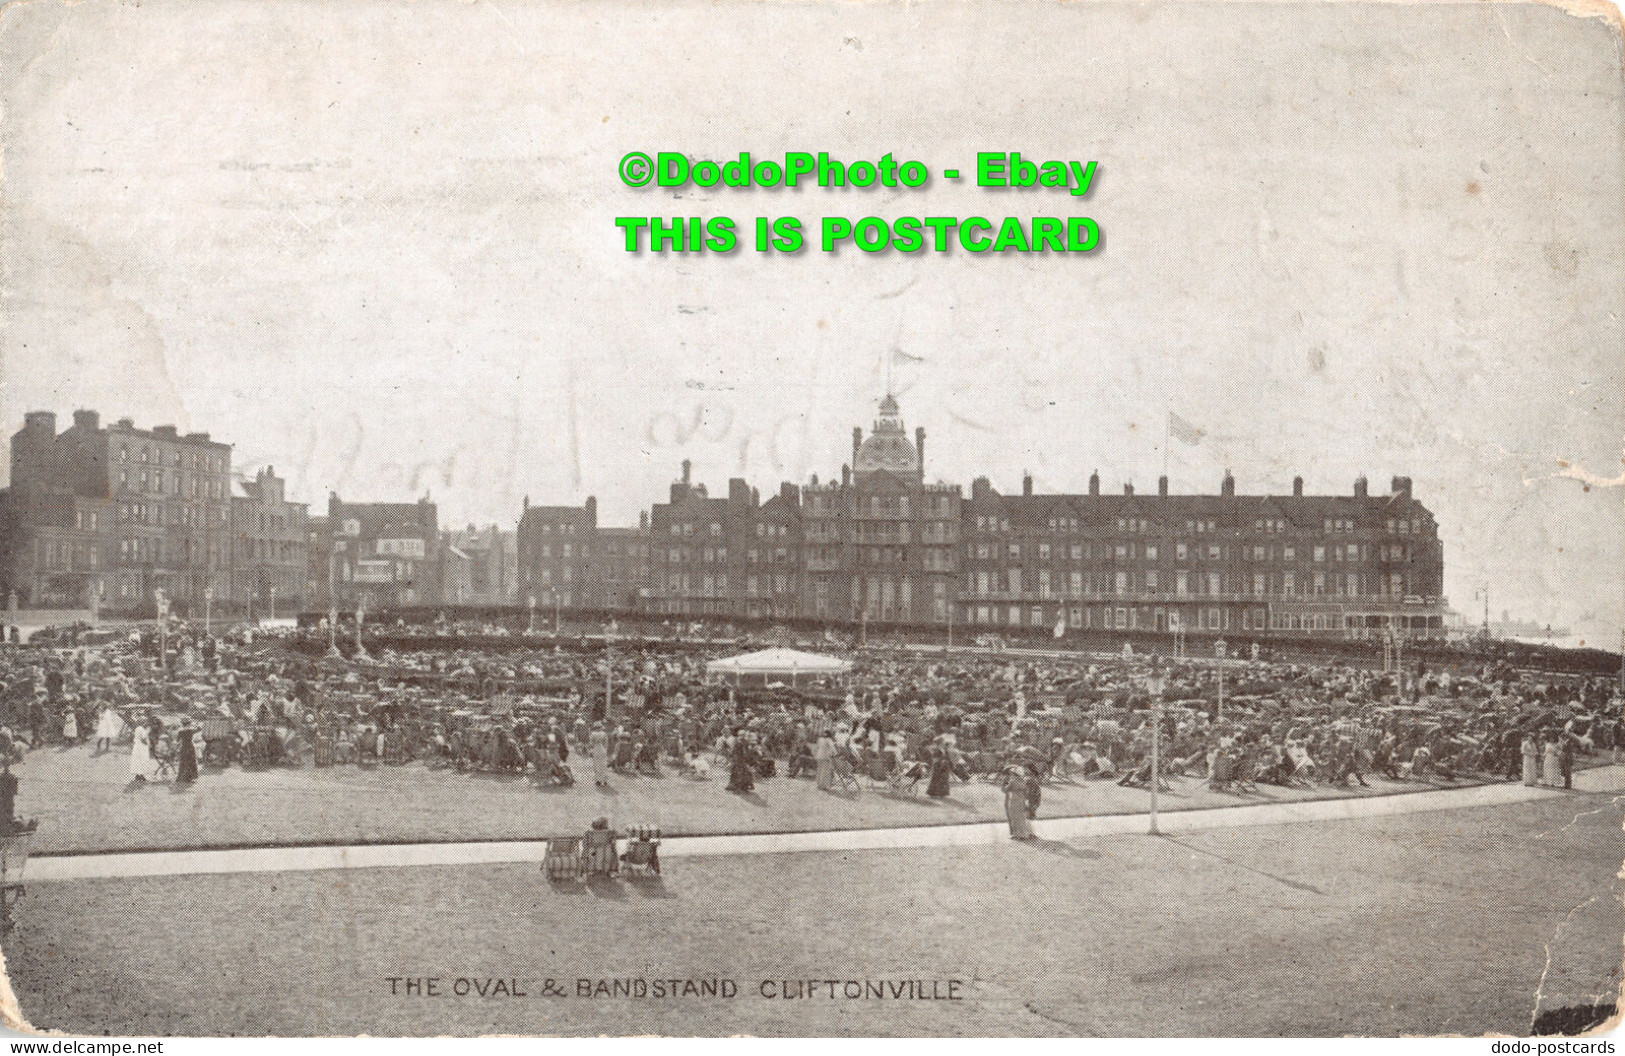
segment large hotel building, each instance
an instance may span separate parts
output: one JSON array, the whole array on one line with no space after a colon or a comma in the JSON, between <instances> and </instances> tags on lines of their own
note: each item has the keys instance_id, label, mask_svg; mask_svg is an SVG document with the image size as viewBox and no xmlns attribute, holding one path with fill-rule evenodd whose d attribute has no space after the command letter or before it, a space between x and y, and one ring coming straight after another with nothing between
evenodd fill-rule
<instances>
[{"instance_id":1,"label":"large hotel building","mask_svg":"<svg viewBox=\"0 0 1625 1056\"><path fill-rule=\"evenodd\" d=\"M951 625L968 630L1043 629L1377 637L1392 631L1414 637L1443 635L1442 549L1434 517L1412 494L1409 477L1393 477L1388 494L1372 495L1363 477L1344 495L1304 495L1301 477L1285 495L1239 495L1227 473L1217 495L1171 495L1164 477L1154 494L1102 494L1095 474L1085 494L1035 494L1028 476L1018 494L1004 495L979 476L966 497L959 485L925 482L923 429L909 437L894 398L887 395L868 435L854 429L852 458L837 481L784 484L766 501L741 478L717 496L691 480L690 465L648 516L645 586L612 596L598 582L615 562L602 561L594 500L583 507L529 507L521 530L519 595L562 594L566 607L615 608L675 616L796 619L870 625Z\"/></svg>"},{"instance_id":2,"label":"large hotel building","mask_svg":"<svg viewBox=\"0 0 1625 1056\"><path fill-rule=\"evenodd\" d=\"M234 494L230 447L202 433L136 429L127 419L105 427L93 411L76 411L71 427L58 433L54 414L35 411L11 440L11 483L0 495L0 592L26 606L147 612L159 591L194 616L212 601L246 612L507 604L556 611L816 622L847 625L952 627L965 633L1082 631L1354 637L1443 635L1442 549L1433 515L1413 497L1409 477L1394 477L1386 494L1372 494L1363 477L1342 495L1305 495L1300 477L1287 495L1240 495L1227 473L1216 495L1172 495L1164 477L1154 493L1102 494L1097 473L1082 494L1036 494L1028 476L1017 494L1002 494L983 476L969 486L926 482L924 429L908 433L895 400L887 395L868 434L854 428L851 459L836 479L783 485L766 497L737 477L716 495L692 479L690 464L632 529L600 526L593 497L577 506L525 505L515 536L512 579L500 533L442 533L433 503L352 503L331 495L325 516L308 516L268 468Z\"/></svg>"}]
</instances>

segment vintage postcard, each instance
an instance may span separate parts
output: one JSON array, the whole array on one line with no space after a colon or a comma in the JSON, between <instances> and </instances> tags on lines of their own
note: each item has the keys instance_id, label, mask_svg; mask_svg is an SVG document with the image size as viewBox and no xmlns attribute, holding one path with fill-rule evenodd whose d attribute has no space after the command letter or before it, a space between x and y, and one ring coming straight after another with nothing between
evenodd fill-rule
<instances>
[{"instance_id":1,"label":"vintage postcard","mask_svg":"<svg viewBox=\"0 0 1625 1056\"><path fill-rule=\"evenodd\" d=\"M90 1036L1578 1036L1613 1022L1621 982L1625 783L1625 89L1617 9L1546 3L380 0L25 0L0 7L0 537L0 1003L10 1028Z\"/></svg>"}]
</instances>

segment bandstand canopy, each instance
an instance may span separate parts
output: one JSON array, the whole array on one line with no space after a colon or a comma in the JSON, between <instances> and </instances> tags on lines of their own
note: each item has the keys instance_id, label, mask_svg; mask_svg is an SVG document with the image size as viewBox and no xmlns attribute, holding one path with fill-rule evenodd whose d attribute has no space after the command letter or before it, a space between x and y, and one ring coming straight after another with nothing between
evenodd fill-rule
<instances>
[{"instance_id":1,"label":"bandstand canopy","mask_svg":"<svg viewBox=\"0 0 1625 1056\"><path fill-rule=\"evenodd\" d=\"M711 674L739 676L786 676L809 675L813 676L843 674L853 667L849 661L786 648L771 648L765 650L712 661L707 664L707 672Z\"/></svg>"}]
</instances>

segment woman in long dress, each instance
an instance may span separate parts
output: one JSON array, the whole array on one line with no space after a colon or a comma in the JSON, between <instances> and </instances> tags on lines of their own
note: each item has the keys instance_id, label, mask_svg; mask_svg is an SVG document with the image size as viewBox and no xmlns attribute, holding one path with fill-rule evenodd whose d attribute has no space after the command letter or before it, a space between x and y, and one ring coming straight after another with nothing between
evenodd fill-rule
<instances>
[{"instance_id":1,"label":"woman in long dress","mask_svg":"<svg viewBox=\"0 0 1625 1056\"><path fill-rule=\"evenodd\" d=\"M608 738L602 724L598 723L594 725L589 738L590 753L592 757L595 783L599 787L607 787L608 749Z\"/></svg>"},{"instance_id":2,"label":"woman in long dress","mask_svg":"<svg viewBox=\"0 0 1625 1056\"><path fill-rule=\"evenodd\" d=\"M147 781L154 772L154 761L152 756L147 723L143 721L135 728L129 767L134 780Z\"/></svg>"},{"instance_id":3,"label":"woman in long dress","mask_svg":"<svg viewBox=\"0 0 1625 1056\"><path fill-rule=\"evenodd\" d=\"M198 760L194 736L197 731L188 721L177 731L178 763L176 778L176 784L189 784L198 778Z\"/></svg>"},{"instance_id":4,"label":"woman in long dress","mask_svg":"<svg viewBox=\"0 0 1625 1056\"><path fill-rule=\"evenodd\" d=\"M1538 783L1540 775L1540 767L1539 746L1533 734L1526 734L1521 743L1522 765L1522 781L1525 786L1534 786Z\"/></svg>"},{"instance_id":5,"label":"woman in long dress","mask_svg":"<svg viewBox=\"0 0 1625 1056\"><path fill-rule=\"evenodd\" d=\"M926 794L933 798L947 798L950 793L950 781L952 762L949 750L945 744L939 743L932 751L930 777Z\"/></svg>"},{"instance_id":6,"label":"woman in long dress","mask_svg":"<svg viewBox=\"0 0 1625 1056\"><path fill-rule=\"evenodd\" d=\"M1547 739L1544 750L1543 780L1546 785L1556 787L1559 783L1560 759L1561 752L1558 735L1552 733Z\"/></svg>"},{"instance_id":7,"label":"woman in long dress","mask_svg":"<svg viewBox=\"0 0 1625 1056\"><path fill-rule=\"evenodd\" d=\"M1024 769L1017 767L1012 767L1006 770L1002 786L1005 797L1005 806L1011 839L1024 840L1033 839L1034 835L1027 812L1028 779Z\"/></svg>"},{"instance_id":8,"label":"woman in long dress","mask_svg":"<svg viewBox=\"0 0 1625 1056\"><path fill-rule=\"evenodd\" d=\"M730 777L727 787L727 791L738 793L748 793L754 790L754 776L753 772L754 756L747 738L743 736L736 737L731 760Z\"/></svg>"},{"instance_id":9,"label":"woman in long dress","mask_svg":"<svg viewBox=\"0 0 1625 1056\"><path fill-rule=\"evenodd\" d=\"M834 756L835 748L833 739L827 730L819 734L813 752L816 764L817 788L828 791L834 787Z\"/></svg>"}]
</instances>

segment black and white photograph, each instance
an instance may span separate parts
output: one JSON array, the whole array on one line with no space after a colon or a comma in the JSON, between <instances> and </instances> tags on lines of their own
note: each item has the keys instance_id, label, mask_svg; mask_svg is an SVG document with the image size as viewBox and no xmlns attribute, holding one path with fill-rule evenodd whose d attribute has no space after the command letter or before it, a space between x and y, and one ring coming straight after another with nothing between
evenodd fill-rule
<instances>
[{"instance_id":1,"label":"black and white photograph","mask_svg":"<svg viewBox=\"0 0 1625 1056\"><path fill-rule=\"evenodd\" d=\"M1614 1029L1625 934L1625 89L1620 12L1612 4L878 0L351 0L28 0L0 6L0 1016L15 1034L83 1037L1570 1038Z\"/></svg>"}]
</instances>

